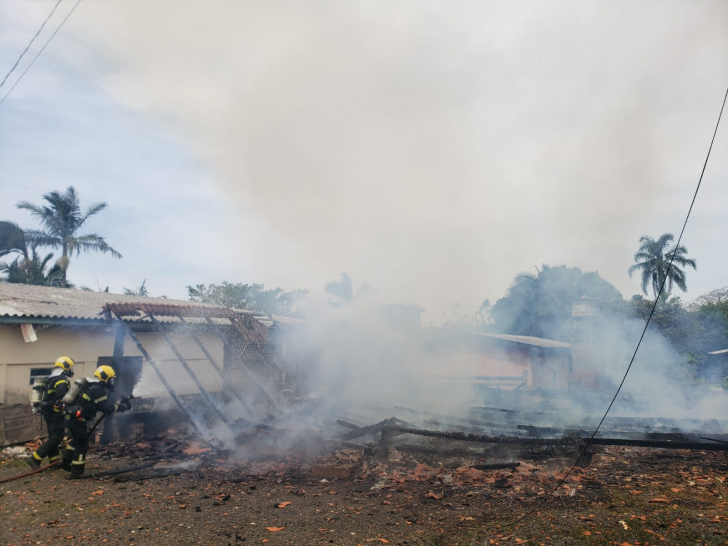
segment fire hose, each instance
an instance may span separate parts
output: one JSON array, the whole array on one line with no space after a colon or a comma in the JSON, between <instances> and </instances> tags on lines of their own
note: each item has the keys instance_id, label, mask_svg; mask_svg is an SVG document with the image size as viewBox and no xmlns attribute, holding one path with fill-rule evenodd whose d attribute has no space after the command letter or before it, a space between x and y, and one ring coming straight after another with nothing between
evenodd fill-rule
<instances>
[{"instance_id":1,"label":"fire hose","mask_svg":"<svg viewBox=\"0 0 728 546\"><path fill-rule=\"evenodd\" d=\"M0 479L0 483L5 483L45 471L61 462L60 459L43 467L26 472L19 475L14 476L2 479ZM97 427L103 420L106 415L104 413L94 424L89 431L89 437Z\"/></svg>"}]
</instances>

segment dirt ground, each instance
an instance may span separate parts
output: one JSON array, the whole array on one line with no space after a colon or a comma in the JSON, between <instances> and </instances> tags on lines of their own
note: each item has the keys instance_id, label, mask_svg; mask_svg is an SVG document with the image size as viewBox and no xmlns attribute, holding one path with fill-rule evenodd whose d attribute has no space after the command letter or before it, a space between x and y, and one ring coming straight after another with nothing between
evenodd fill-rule
<instances>
[{"instance_id":1,"label":"dirt ground","mask_svg":"<svg viewBox=\"0 0 728 546\"><path fill-rule=\"evenodd\" d=\"M147 469L104 478L66 481L64 471L48 471L0 485L0 539L7 544L207 545L248 544L334 544L341 545L396 544L464 545L497 544L613 544L622 545L675 544L728 545L728 486L728 454L717 452L651 450L635 448L610 448L596 454L587 468L578 468L546 503L542 502L574 460L565 458L523 463L514 469L480 471L472 469L467 458L391 449L385 453L343 448L317 459L290 457L258 462L236 461L191 447L185 467L168 458L158 463L174 475L159 476L159 469ZM159 446L144 443L115 451L91 453L87 471L94 472L142 464L144 454L162 452ZM22 460L0 461L0 479L29 470Z\"/></svg>"}]
</instances>

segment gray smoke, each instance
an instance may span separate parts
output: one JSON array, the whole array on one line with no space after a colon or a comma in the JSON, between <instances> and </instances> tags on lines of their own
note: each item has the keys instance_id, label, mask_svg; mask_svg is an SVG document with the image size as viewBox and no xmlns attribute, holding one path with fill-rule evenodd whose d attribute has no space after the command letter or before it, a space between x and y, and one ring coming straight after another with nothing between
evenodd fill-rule
<instances>
[{"instance_id":1,"label":"gray smoke","mask_svg":"<svg viewBox=\"0 0 728 546\"><path fill-rule=\"evenodd\" d=\"M112 96L132 110L142 112L204 160L242 216L229 222L231 250L254 276L274 285L319 287L343 269L378 286L385 300L421 304L435 324L454 301L474 311L485 296L494 301L507 287L513 271L530 270L534 263L564 263L598 271L627 294L637 286L624 275L639 235L677 229L702 159L728 75L728 6L723 2L597 3L399 2L217 2L214 9L197 1L134 2L86 4L69 26L82 36L65 60L92 67ZM701 265L694 284L713 289L723 264L710 249L726 239L713 229L722 214L715 182L728 171L724 139L717 143L697 221L685 243Z\"/></svg>"}]
</instances>

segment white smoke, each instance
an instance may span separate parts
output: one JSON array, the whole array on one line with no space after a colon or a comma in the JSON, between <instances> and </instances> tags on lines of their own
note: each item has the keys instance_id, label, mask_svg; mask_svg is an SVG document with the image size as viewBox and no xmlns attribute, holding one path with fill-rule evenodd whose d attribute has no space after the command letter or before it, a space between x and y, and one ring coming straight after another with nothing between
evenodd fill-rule
<instances>
[{"instance_id":1,"label":"white smoke","mask_svg":"<svg viewBox=\"0 0 728 546\"><path fill-rule=\"evenodd\" d=\"M637 285L624 274L639 235L676 229L684 212L728 76L727 5L723 2L643 4L585 3L403 2L380 4L368 2L218 2L213 10L205 4L183 0L148 2L132 0L120 3L98 2L83 6L69 23L70 32L80 30L87 49L76 43L66 60L78 64L92 52L101 51L105 62L87 60L113 97L133 110L143 112L205 160L242 217L228 222L237 242L230 249L255 279L287 287L320 287L342 269L377 286L391 300L422 305L436 324L454 301L476 309L485 296L493 300L507 288L513 271L530 270L534 263L566 263L597 271L627 293ZM698 219L686 243L701 267L694 277L698 285L725 268L711 249L725 241L724 230L715 230L724 210L717 182L728 170L724 141L717 143Z\"/></svg>"}]
</instances>

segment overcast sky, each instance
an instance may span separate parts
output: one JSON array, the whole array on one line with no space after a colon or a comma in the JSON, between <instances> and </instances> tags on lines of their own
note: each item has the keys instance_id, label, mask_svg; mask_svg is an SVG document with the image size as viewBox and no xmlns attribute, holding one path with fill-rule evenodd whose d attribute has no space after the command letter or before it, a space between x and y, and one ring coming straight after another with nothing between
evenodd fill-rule
<instances>
[{"instance_id":1,"label":"overcast sky","mask_svg":"<svg viewBox=\"0 0 728 546\"><path fill-rule=\"evenodd\" d=\"M502 296L516 273L547 263L598 271L627 297L639 290L639 281L626 275L640 236L679 231L702 166L728 80L728 5L725 1L533 2L336 1L324 2L129 0L83 2L0 109L0 217L33 227L28 213L14 209L19 200L41 201L42 193L75 185L85 203L106 200L110 207L88 225L124 255L123 261L96 255L73 260L68 275L75 283L121 290L146 281L153 295L186 296L185 285L229 280L319 291L345 270L357 285L366 281L383 301L419 304L427 309L426 320L440 322L457 302L467 314ZM728 126L722 125L684 241L699 269L688 273L688 299L728 284L728 201ZM50 11L55 1L0 0L0 77L5 74ZM76 2L64 0L31 51L32 55ZM31 57L27 56L0 92L2 98Z\"/></svg>"}]
</instances>

